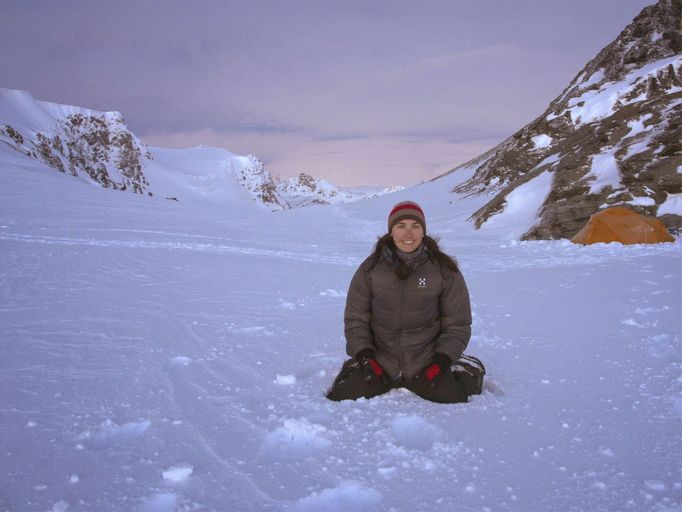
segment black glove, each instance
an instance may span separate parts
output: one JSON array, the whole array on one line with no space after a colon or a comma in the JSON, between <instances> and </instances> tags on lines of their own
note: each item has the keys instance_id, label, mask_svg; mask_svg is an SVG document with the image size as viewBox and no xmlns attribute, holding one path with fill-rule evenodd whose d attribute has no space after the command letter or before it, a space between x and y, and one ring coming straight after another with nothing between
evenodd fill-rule
<instances>
[{"instance_id":1,"label":"black glove","mask_svg":"<svg viewBox=\"0 0 682 512\"><path fill-rule=\"evenodd\" d=\"M371 349L364 349L355 356L360 366L360 370L363 374L363 378L366 382L375 383L385 382L385 374L383 369L379 364L374 357L374 351Z\"/></svg>"}]
</instances>

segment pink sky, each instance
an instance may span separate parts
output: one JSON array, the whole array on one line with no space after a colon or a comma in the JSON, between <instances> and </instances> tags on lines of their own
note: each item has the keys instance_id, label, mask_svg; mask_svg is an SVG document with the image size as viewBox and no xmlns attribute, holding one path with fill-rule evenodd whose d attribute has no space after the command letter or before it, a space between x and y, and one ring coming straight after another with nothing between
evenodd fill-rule
<instances>
[{"instance_id":1,"label":"pink sky","mask_svg":"<svg viewBox=\"0 0 682 512\"><path fill-rule=\"evenodd\" d=\"M204 2L151 1L81 2L63 0L56 2L4 2L0 26L0 87L29 90L37 99L122 112L130 128L149 145L172 147L219 146L239 154L256 154L272 174L287 177L304 171L342 185L386 185L415 183L438 175L493 147L541 113L590 59L616 36L650 2L638 0L521 0L506 2L493 0L407 1L238 1Z\"/></svg>"}]
</instances>

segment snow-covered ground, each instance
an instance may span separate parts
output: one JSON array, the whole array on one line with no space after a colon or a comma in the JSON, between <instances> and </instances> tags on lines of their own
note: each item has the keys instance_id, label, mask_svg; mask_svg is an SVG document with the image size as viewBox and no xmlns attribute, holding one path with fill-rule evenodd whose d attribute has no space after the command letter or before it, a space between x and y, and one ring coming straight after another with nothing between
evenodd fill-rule
<instances>
[{"instance_id":1,"label":"snow-covered ground","mask_svg":"<svg viewBox=\"0 0 682 512\"><path fill-rule=\"evenodd\" d=\"M447 193L463 173L371 201L271 213L235 195L228 201L174 201L109 191L52 171L19 155L0 154L0 510L19 511L406 511L673 511L682 507L682 254L680 243L645 246L576 246L564 241L521 243L507 240L515 219L510 213L479 233L465 219L488 198L464 198ZM384 229L389 206L408 197L423 204L430 233L441 235L443 248L457 256L471 292L475 317L469 353L484 359L490 373L485 392L467 404L438 405L399 390L369 401L331 403L323 395L345 357L342 318L346 289L352 273Z\"/></svg>"}]
</instances>

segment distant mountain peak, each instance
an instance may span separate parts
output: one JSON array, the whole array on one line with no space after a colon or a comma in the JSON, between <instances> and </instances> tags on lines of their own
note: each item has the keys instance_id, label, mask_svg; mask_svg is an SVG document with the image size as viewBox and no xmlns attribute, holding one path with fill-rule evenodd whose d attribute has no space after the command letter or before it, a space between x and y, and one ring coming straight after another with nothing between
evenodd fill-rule
<instances>
[{"instance_id":1,"label":"distant mountain peak","mask_svg":"<svg viewBox=\"0 0 682 512\"><path fill-rule=\"evenodd\" d=\"M662 0L655 4L645 7L619 35L615 40L599 52L595 58L590 61L569 86L569 90L579 84L588 81L590 77L601 76L603 81L616 82L620 81L631 71L642 67L648 63L653 62L682 53L682 34L681 30L682 0Z\"/></svg>"},{"instance_id":2,"label":"distant mountain peak","mask_svg":"<svg viewBox=\"0 0 682 512\"><path fill-rule=\"evenodd\" d=\"M316 178L307 172L301 172L297 176L283 180L277 185L277 193L293 207L298 207L319 204L338 204L376 197L402 189L402 187L374 188L361 191L339 187L321 178Z\"/></svg>"}]
</instances>

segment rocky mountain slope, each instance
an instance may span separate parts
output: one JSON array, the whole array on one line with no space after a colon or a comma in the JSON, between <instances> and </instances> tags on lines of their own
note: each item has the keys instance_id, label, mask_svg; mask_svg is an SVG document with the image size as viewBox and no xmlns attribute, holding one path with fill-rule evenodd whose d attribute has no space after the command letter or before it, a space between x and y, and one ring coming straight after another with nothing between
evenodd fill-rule
<instances>
[{"instance_id":1,"label":"rocky mountain slope","mask_svg":"<svg viewBox=\"0 0 682 512\"><path fill-rule=\"evenodd\" d=\"M621 34L589 63L539 117L484 155L456 169L476 168L473 177L455 188L455 192L471 194L490 194L495 197L471 216L478 228L497 215L503 215L515 198L516 202L529 192L541 196L539 208L523 239L548 239L570 237L578 231L593 213L609 206L621 204L662 219L670 229L682 227L682 53L682 0L663 0L643 10Z\"/></svg>"},{"instance_id":2,"label":"rocky mountain slope","mask_svg":"<svg viewBox=\"0 0 682 512\"><path fill-rule=\"evenodd\" d=\"M148 190L149 184L143 172L145 161L152 158L145 145L128 130L121 115L117 112L98 112L83 108L37 101L27 92L0 88L0 147L13 149L29 157L43 162L57 171L91 180L107 188L152 194Z\"/></svg>"}]
</instances>

